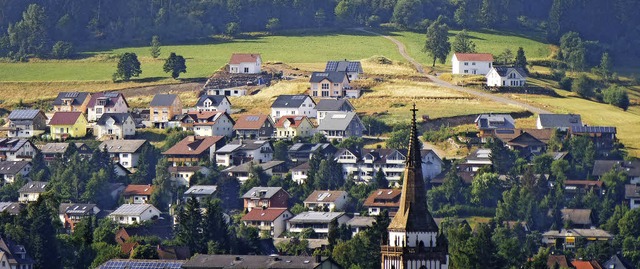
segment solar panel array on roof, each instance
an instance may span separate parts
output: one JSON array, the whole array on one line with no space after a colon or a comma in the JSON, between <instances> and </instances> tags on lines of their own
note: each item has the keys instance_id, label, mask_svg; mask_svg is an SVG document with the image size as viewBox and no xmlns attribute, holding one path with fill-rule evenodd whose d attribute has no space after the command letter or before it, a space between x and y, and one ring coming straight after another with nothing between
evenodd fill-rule
<instances>
[{"instance_id":1,"label":"solar panel array on roof","mask_svg":"<svg viewBox=\"0 0 640 269\"><path fill-rule=\"evenodd\" d=\"M496 133L501 134L514 134L515 132L514 130L506 129L500 129L496 130Z\"/></svg>"},{"instance_id":2,"label":"solar panel array on roof","mask_svg":"<svg viewBox=\"0 0 640 269\"><path fill-rule=\"evenodd\" d=\"M303 117L302 116L298 116L293 119L296 121L302 120Z\"/></svg>"},{"instance_id":3,"label":"solar panel array on roof","mask_svg":"<svg viewBox=\"0 0 640 269\"><path fill-rule=\"evenodd\" d=\"M245 119L248 121L257 121L261 118L258 116L249 116Z\"/></svg>"},{"instance_id":4,"label":"solar panel array on roof","mask_svg":"<svg viewBox=\"0 0 640 269\"><path fill-rule=\"evenodd\" d=\"M616 127L604 126L575 126L571 127L573 133L616 133Z\"/></svg>"},{"instance_id":5,"label":"solar panel array on roof","mask_svg":"<svg viewBox=\"0 0 640 269\"><path fill-rule=\"evenodd\" d=\"M298 95L294 96L290 99L295 100L299 100L304 99L307 97L304 95Z\"/></svg>"},{"instance_id":6,"label":"solar panel array on roof","mask_svg":"<svg viewBox=\"0 0 640 269\"><path fill-rule=\"evenodd\" d=\"M337 67L338 62L332 61L330 61L327 63L326 70L335 70Z\"/></svg>"},{"instance_id":7,"label":"solar panel array on roof","mask_svg":"<svg viewBox=\"0 0 640 269\"><path fill-rule=\"evenodd\" d=\"M65 94L65 98L75 98L80 94L77 92L68 92Z\"/></svg>"},{"instance_id":8,"label":"solar panel array on roof","mask_svg":"<svg viewBox=\"0 0 640 269\"><path fill-rule=\"evenodd\" d=\"M161 260L157 261L143 260L110 260L98 267L100 269L162 269L177 269L181 268L184 261L171 261L167 260L165 261Z\"/></svg>"},{"instance_id":9,"label":"solar panel array on roof","mask_svg":"<svg viewBox=\"0 0 640 269\"><path fill-rule=\"evenodd\" d=\"M358 66L358 62L349 62L348 66L348 70L350 71L354 71L357 70Z\"/></svg>"},{"instance_id":10,"label":"solar panel array on roof","mask_svg":"<svg viewBox=\"0 0 640 269\"><path fill-rule=\"evenodd\" d=\"M33 109L25 109L23 110L14 110L10 113L9 118L10 119L16 120L23 119L21 120L28 119L32 119L36 117L36 116L40 111L41 110Z\"/></svg>"},{"instance_id":11,"label":"solar panel array on roof","mask_svg":"<svg viewBox=\"0 0 640 269\"><path fill-rule=\"evenodd\" d=\"M120 93L111 92L107 92L109 93L105 93L104 96L106 97L113 98L118 97L118 94Z\"/></svg>"}]
</instances>

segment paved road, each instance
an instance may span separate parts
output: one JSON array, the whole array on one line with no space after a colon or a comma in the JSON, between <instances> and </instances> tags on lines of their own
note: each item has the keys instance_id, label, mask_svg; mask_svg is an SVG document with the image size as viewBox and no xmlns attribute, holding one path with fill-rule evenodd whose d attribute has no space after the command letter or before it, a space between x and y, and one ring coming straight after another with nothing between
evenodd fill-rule
<instances>
[{"instance_id":1,"label":"paved road","mask_svg":"<svg viewBox=\"0 0 640 269\"><path fill-rule=\"evenodd\" d=\"M361 28L355 28L356 30L372 34L381 36L393 42L398 48L400 54L408 61L413 64L418 73L425 74L434 83L439 86L484 98L497 102L521 107L533 113L542 114L549 114L553 112L547 110L532 106L528 104L511 99L479 91L454 85L440 79L432 75L426 74L422 65L414 59L406 52L406 48L404 44L395 38Z\"/></svg>"}]
</instances>

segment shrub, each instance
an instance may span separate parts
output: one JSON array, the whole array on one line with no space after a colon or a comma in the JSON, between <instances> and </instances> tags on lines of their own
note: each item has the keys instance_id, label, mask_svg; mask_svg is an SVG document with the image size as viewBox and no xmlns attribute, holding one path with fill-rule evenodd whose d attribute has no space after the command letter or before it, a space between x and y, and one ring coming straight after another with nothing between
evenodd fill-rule
<instances>
[{"instance_id":1,"label":"shrub","mask_svg":"<svg viewBox=\"0 0 640 269\"><path fill-rule=\"evenodd\" d=\"M615 85L613 85L603 91L603 100L607 103L621 108L626 111L628 108L630 103L627 91L625 88Z\"/></svg>"},{"instance_id":2,"label":"shrub","mask_svg":"<svg viewBox=\"0 0 640 269\"><path fill-rule=\"evenodd\" d=\"M575 79L572 84L572 91L584 98L588 98L593 97L594 93L594 82L589 78L586 75L582 74Z\"/></svg>"},{"instance_id":3,"label":"shrub","mask_svg":"<svg viewBox=\"0 0 640 269\"><path fill-rule=\"evenodd\" d=\"M237 34L239 32L240 28L239 24L235 22L231 22L227 24L225 30L225 34L229 36L233 36Z\"/></svg>"},{"instance_id":4,"label":"shrub","mask_svg":"<svg viewBox=\"0 0 640 269\"><path fill-rule=\"evenodd\" d=\"M563 77L559 82L559 87L562 89L567 91L571 91L572 89L572 79L568 77Z\"/></svg>"},{"instance_id":5,"label":"shrub","mask_svg":"<svg viewBox=\"0 0 640 269\"><path fill-rule=\"evenodd\" d=\"M54 45L51 53L53 58L60 59L62 59L67 58L73 54L73 48L72 43L63 41L59 41L54 44Z\"/></svg>"}]
</instances>

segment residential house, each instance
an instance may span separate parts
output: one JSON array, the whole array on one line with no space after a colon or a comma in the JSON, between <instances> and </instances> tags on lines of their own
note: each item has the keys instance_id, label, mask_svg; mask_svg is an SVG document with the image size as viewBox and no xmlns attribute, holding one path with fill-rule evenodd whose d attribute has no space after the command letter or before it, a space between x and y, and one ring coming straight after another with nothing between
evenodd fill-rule
<instances>
[{"instance_id":1,"label":"residential house","mask_svg":"<svg viewBox=\"0 0 640 269\"><path fill-rule=\"evenodd\" d=\"M76 224L77 224L83 219L88 217L95 216L101 211L95 204L88 204L66 203L61 203L59 207L59 212L58 212L60 220L66 230L73 233Z\"/></svg>"},{"instance_id":2,"label":"residential house","mask_svg":"<svg viewBox=\"0 0 640 269\"><path fill-rule=\"evenodd\" d=\"M305 207L312 211L343 211L349 201L349 194L345 191L328 191L316 190L306 198L303 203Z\"/></svg>"},{"instance_id":3,"label":"residential house","mask_svg":"<svg viewBox=\"0 0 640 269\"><path fill-rule=\"evenodd\" d=\"M216 151L216 164L224 166L233 166L240 165L247 162L264 163L272 160L274 151L272 144L269 140L244 140L240 139L224 146L220 148Z\"/></svg>"},{"instance_id":4,"label":"residential house","mask_svg":"<svg viewBox=\"0 0 640 269\"><path fill-rule=\"evenodd\" d=\"M110 214L107 216L112 220L117 223L129 225L159 218L161 212L151 204L123 204Z\"/></svg>"},{"instance_id":5,"label":"residential house","mask_svg":"<svg viewBox=\"0 0 640 269\"><path fill-rule=\"evenodd\" d=\"M68 151L70 143L48 143L39 148L44 158L46 164L49 165L58 159L65 157L69 157ZM80 155L81 158L86 159L90 158L92 156L93 150L84 143L79 142L74 144L76 152Z\"/></svg>"},{"instance_id":6,"label":"residential house","mask_svg":"<svg viewBox=\"0 0 640 269\"><path fill-rule=\"evenodd\" d=\"M640 160L625 161L619 160L595 160L593 167L592 174L595 178L600 178L607 173L613 170L620 172L625 172L625 173L630 184L640 184Z\"/></svg>"},{"instance_id":7,"label":"residential house","mask_svg":"<svg viewBox=\"0 0 640 269\"><path fill-rule=\"evenodd\" d=\"M367 209L369 215L374 216L379 215L382 211L386 210L391 218L395 215L399 208L400 203L401 191L400 189L378 189L371 193L364 202L363 207Z\"/></svg>"},{"instance_id":8,"label":"residential house","mask_svg":"<svg viewBox=\"0 0 640 269\"><path fill-rule=\"evenodd\" d=\"M26 206L22 203L14 202L0 202L0 214L5 212L10 215L14 216L19 214L25 207Z\"/></svg>"},{"instance_id":9,"label":"residential house","mask_svg":"<svg viewBox=\"0 0 640 269\"><path fill-rule=\"evenodd\" d=\"M87 106L88 108L88 116L87 121L93 122L100 118L104 113L124 113L128 112L129 106L123 94L116 92L108 92L104 93L96 93L92 95L90 100Z\"/></svg>"},{"instance_id":10,"label":"residential house","mask_svg":"<svg viewBox=\"0 0 640 269\"><path fill-rule=\"evenodd\" d=\"M0 236L0 268L5 269L30 269L34 268L35 262L32 258L27 252L26 248L22 245L18 244L9 238Z\"/></svg>"},{"instance_id":11,"label":"residential house","mask_svg":"<svg viewBox=\"0 0 640 269\"><path fill-rule=\"evenodd\" d=\"M340 148L334 155L334 159L340 164L342 165L344 178L348 178L350 174L354 179L360 181L364 181L360 178L361 174L360 169L360 165L362 162L362 156L360 151L356 149L352 149Z\"/></svg>"},{"instance_id":12,"label":"residential house","mask_svg":"<svg viewBox=\"0 0 640 269\"><path fill-rule=\"evenodd\" d=\"M365 126L355 112L326 112L325 117L319 125L316 131L322 132L328 140L334 140L341 141L344 139L351 137L359 137L364 136Z\"/></svg>"},{"instance_id":13,"label":"residential house","mask_svg":"<svg viewBox=\"0 0 640 269\"><path fill-rule=\"evenodd\" d=\"M272 137L274 133L275 129L275 124L269 115L257 114L259 115L241 115L235 122L233 129L236 133L238 137L245 139L268 139Z\"/></svg>"},{"instance_id":14,"label":"residential house","mask_svg":"<svg viewBox=\"0 0 640 269\"><path fill-rule=\"evenodd\" d=\"M261 69L262 59L260 54L252 53L233 53L228 63L229 67L229 72L235 74L239 73L246 74L257 74L261 73Z\"/></svg>"},{"instance_id":15,"label":"residential house","mask_svg":"<svg viewBox=\"0 0 640 269\"><path fill-rule=\"evenodd\" d=\"M204 95L200 96L196 104L197 111L223 111L227 113L227 114L231 114L231 103L228 98L224 95Z\"/></svg>"},{"instance_id":16,"label":"residential house","mask_svg":"<svg viewBox=\"0 0 640 269\"><path fill-rule=\"evenodd\" d=\"M503 129L511 130L515 130L515 121L510 115L506 114L481 114L474 121L479 131L479 135L482 139L482 142L486 142L486 138L494 136L496 134L496 130L505 130Z\"/></svg>"},{"instance_id":17,"label":"residential house","mask_svg":"<svg viewBox=\"0 0 640 269\"><path fill-rule=\"evenodd\" d=\"M311 159L313 154L319 154L319 156L327 158L334 155L338 150L337 148L330 143L294 143L288 150L288 156L291 161L298 163L305 162Z\"/></svg>"},{"instance_id":18,"label":"residential house","mask_svg":"<svg viewBox=\"0 0 640 269\"><path fill-rule=\"evenodd\" d=\"M227 113L222 111L203 111L197 112L193 111L182 116L181 123L183 130L194 131L195 135L200 136L224 136L231 137L233 134L233 127L235 123Z\"/></svg>"},{"instance_id":19,"label":"residential house","mask_svg":"<svg viewBox=\"0 0 640 269\"><path fill-rule=\"evenodd\" d=\"M588 245L590 242L601 241L611 241L614 237L606 231L599 229L563 229L559 231L557 230L551 230L543 233L543 237L542 242L549 247L554 247L560 249L573 249L577 247L584 247L582 246L576 246L576 243L582 242L583 239Z\"/></svg>"},{"instance_id":20,"label":"residential house","mask_svg":"<svg viewBox=\"0 0 640 269\"><path fill-rule=\"evenodd\" d=\"M289 227L288 231L291 233L300 233L305 229L309 228L313 229L316 237L321 238L327 238L329 230L329 225L333 220L337 221L338 225L346 224L346 223L350 218L343 212L313 212L303 212L297 215L289 220Z\"/></svg>"},{"instance_id":21,"label":"residential house","mask_svg":"<svg viewBox=\"0 0 640 269\"><path fill-rule=\"evenodd\" d=\"M310 78L310 84L311 96L315 97L330 98L341 98L346 96L346 90L351 88L349 79L346 73L342 72L313 72Z\"/></svg>"},{"instance_id":22,"label":"residential house","mask_svg":"<svg viewBox=\"0 0 640 269\"><path fill-rule=\"evenodd\" d=\"M526 84L527 74L525 70L521 68L517 67L493 67L486 76L487 82L487 87L524 87Z\"/></svg>"},{"instance_id":23,"label":"residential house","mask_svg":"<svg viewBox=\"0 0 640 269\"><path fill-rule=\"evenodd\" d=\"M290 219L294 215L286 208L268 208L264 209L260 208L255 208L242 217L241 220L245 226L250 226L258 228L262 232L267 232L270 237L275 238L279 237L286 229L286 221Z\"/></svg>"},{"instance_id":24,"label":"residential house","mask_svg":"<svg viewBox=\"0 0 640 269\"><path fill-rule=\"evenodd\" d=\"M115 234L115 242L122 247L129 243L131 237L157 237L162 241L174 239L173 229L174 225L173 220L168 214L160 214L155 220L152 216L153 221L147 225L125 226L121 226ZM137 206L145 207L148 205L144 204L145 205L132 205ZM146 210L147 214L149 209ZM139 217L135 220L138 221ZM127 214L123 215L124 216L129 215Z\"/></svg>"},{"instance_id":25,"label":"residential house","mask_svg":"<svg viewBox=\"0 0 640 269\"><path fill-rule=\"evenodd\" d=\"M151 185L139 185L129 184L125 189L123 193L124 200L128 203L137 204L143 204L147 203L150 199L153 192L154 187Z\"/></svg>"},{"instance_id":26,"label":"residential house","mask_svg":"<svg viewBox=\"0 0 640 269\"><path fill-rule=\"evenodd\" d=\"M55 112L50 121L49 120L50 134L53 139L59 139L64 140L71 137L74 138L81 138L86 136L87 126L87 120L84 115L80 112Z\"/></svg>"},{"instance_id":27,"label":"residential house","mask_svg":"<svg viewBox=\"0 0 640 269\"><path fill-rule=\"evenodd\" d=\"M321 124L323 119L325 118L327 113L336 112L354 112L355 109L348 99L321 99L316 106L318 123Z\"/></svg>"},{"instance_id":28,"label":"residential house","mask_svg":"<svg viewBox=\"0 0 640 269\"><path fill-rule=\"evenodd\" d=\"M97 138L101 140L114 139L123 139L131 137L135 135L136 129L135 120L134 122L133 118L130 113L104 113L97 121L94 127L94 134Z\"/></svg>"},{"instance_id":29,"label":"residential house","mask_svg":"<svg viewBox=\"0 0 640 269\"><path fill-rule=\"evenodd\" d=\"M225 140L223 136L197 136L189 135L166 151L162 153L173 166L195 166L203 162L214 162L215 158L216 150L221 148L224 146Z\"/></svg>"},{"instance_id":30,"label":"residential house","mask_svg":"<svg viewBox=\"0 0 640 269\"><path fill-rule=\"evenodd\" d=\"M91 94L87 92L59 92L58 95L52 104L53 106L53 111L60 112L78 112L87 113L88 104L91 98Z\"/></svg>"},{"instance_id":31,"label":"residential house","mask_svg":"<svg viewBox=\"0 0 640 269\"><path fill-rule=\"evenodd\" d=\"M182 109L183 107L180 99L178 95L174 94L156 94L152 100L150 104L150 120L154 127L163 129L167 127L168 122L177 116L182 114Z\"/></svg>"},{"instance_id":32,"label":"residential house","mask_svg":"<svg viewBox=\"0 0 640 269\"><path fill-rule=\"evenodd\" d=\"M565 180L565 189L564 193L567 198L573 198L578 195L583 195L589 192L593 191L596 195L600 195L604 194L603 187L603 181L593 180Z\"/></svg>"},{"instance_id":33,"label":"residential house","mask_svg":"<svg viewBox=\"0 0 640 269\"><path fill-rule=\"evenodd\" d=\"M346 226L350 228L352 232L352 236L354 236L360 232L372 227L376 221L374 217L366 216L355 216L349 220L346 224Z\"/></svg>"},{"instance_id":34,"label":"residential house","mask_svg":"<svg viewBox=\"0 0 640 269\"><path fill-rule=\"evenodd\" d=\"M347 61L346 59L343 61L328 61L325 68L324 72L340 72L345 73L350 81L353 81L359 79L359 76L363 74L363 69L360 61Z\"/></svg>"},{"instance_id":35,"label":"residential house","mask_svg":"<svg viewBox=\"0 0 640 269\"><path fill-rule=\"evenodd\" d=\"M270 177L276 175L281 176L285 174L289 171L285 162L283 161L270 161L259 163L252 161L251 162L247 162L240 165L227 168L222 171L230 176L237 178L239 182L243 184L251 175L253 166L260 166L263 172Z\"/></svg>"},{"instance_id":36,"label":"residential house","mask_svg":"<svg viewBox=\"0 0 640 269\"><path fill-rule=\"evenodd\" d=\"M548 255L547 262L547 268L553 268L568 269L572 268L568 265L568 263L567 259L565 255ZM559 267L554 267L557 265Z\"/></svg>"},{"instance_id":37,"label":"residential house","mask_svg":"<svg viewBox=\"0 0 640 269\"><path fill-rule=\"evenodd\" d=\"M290 169L290 170L292 174L292 180L298 184L302 185L307 180L310 168L309 162L305 162L301 164Z\"/></svg>"},{"instance_id":38,"label":"residential house","mask_svg":"<svg viewBox=\"0 0 640 269\"><path fill-rule=\"evenodd\" d=\"M45 132L47 128L46 123L47 119L48 119L42 111L37 109L20 109L11 111L8 117L9 123L8 132L7 136L11 138L15 137L22 138L27 138L40 135Z\"/></svg>"},{"instance_id":39,"label":"residential house","mask_svg":"<svg viewBox=\"0 0 640 269\"><path fill-rule=\"evenodd\" d=\"M602 264L602 268L623 269L631 269L635 268L633 265L620 254L616 253L608 260Z\"/></svg>"},{"instance_id":40,"label":"residential house","mask_svg":"<svg viewBox=\"0 0 640 269\"><path fill-rule=\"evenodd\" d=\"M254 187L245 193L242 197L244 205L244 210L250 211L254 208L288 208L288 201L291 196L283 188L279 187Z\"/></svg>"},{"instance_id":41,"label":"residential house","mask_svg":"<svg viewBox=\"0 0 640 269\"><path fill-rule=\"evenodd\" d=\"M0 138L0 160L13 161L31 160L36 154L38 150L34 144L29 140L25 139L9 138Z\"/></svg>"},{"instance_id":42,"label":"residential house","mask_svg":"<svg viewBox=\"0 0 640 269\"><path fill-rule=\"evenodd\" d=\"M315 129L313 125L307 116L288 115L279 118L278 122L275 124L276 130L275 134L275 138L282 139L291 139L297 136L300 137L312 137L315 133Z\"/></svg>"},{"instance_id":43,"label":"residential house","mask_svg":"<svg viewBox=\"0 0 640 269\"><path fill-rule=\"evenodd\" d=\"M188 190L183 193L183 196L185 200L190 198L192 197L196 199L202 205L208 199L212 199L216 193L217 189L217 185L192 185Z\"/></svg>"},{"instance_id":44,"label":"residential house","mask_svg":"<svg viewBox=\"0 0 640 269\"><path fill-rule=\"evenodd\" d=\"M636 184L626 184L625 187L625 200L627 200L629 205L630 209L633 209L640 208L640 185Z\"/></svg>"},{"instance_id":45,"label":"residential house","mask_svg":"<svg viewBox=\"0 0 640 269\"><path fill-rule=\"evenodd\" d=\"M182 186L189 187L191 184L191 178L198 172L203 175L209 175L210 171L207 167L201 166L172 166L167 169L171 176L170 177L173 187Z\"/></svg>"},{"instance_id":46,"label":"residential house","mask_svg":"<svg viewBox=\"0 0 640 269\"><path fill-rule=\"evenodd\" d=\"M614 145L617 141L616 135L617 131L616 127L598 126L573 126L568 130L572 137L579 136L584 136L590 138L594 144L596 148L597 153L601 155L608 156L608 151L612 149Z\"/></svg>"},{"instance_id":47,"label":"residential house","mask_svg":"<svg viewBox=\"0 0 640 269\"><path fill-rule=\"evenodd\" d=\"M307 95L279 95L276 99L271 106L271 118L277 121L281 117L289 115L297 115L311 117L316 117L317 114L316 105L312 98Z\"/></svg>"},{"instance_id":48,"label":"residential house","mask_svg":"<svg viewBox=\"0 0 640 269\"><path fill-rule=\"evenodd\" d=\"M24 178L26 178L31 170L31 162L27 161L0 161L0 185L13 183L18 175Z\"/></svg>"},{"instance_id":49,"label":"residential house","mask_svg":"<svg viewBox=\"0 0 640 269\"><path fill-rule=\"evenodd\" d=\"M536 123L537 129L557 129L561 131L567 131L570 127L575 126L582 126L583 124L581 120L581 116L576 114L539 114Z\"/></svg>"},{"instance_id":50,"label":"residential house","mask_svg":"<svg viewBox=\"0 0 640 269\"><path fill-rule=\"evenodd\" d=\"M565 208L561 209L561 213L563 222L569 223L570 227L587 229L593 227L593 218L591 209L575 209ZM552 213L551 210L548 212L551 217Z\"/></svg>"},{"instance_id":51,"label":"residential house","mask_svg":"<svg viewBox=\"0 0 640 269\"><path fill-rule=\"evenodd\" d=\"M536 155L540 155L546 153L546 147L552 135L552 129L499 129L494 132L495 137L503 142L505 146L512 150L517 150L523 155L532 157Z\"/></svg>"},{"instance_id":52,"label":"residential house","mask_svg":"<svg viewBox=\"0 0 640 269\"><path fill-rule=\"evenodd\" d=\"M215 255L197 254L183 264L181 268L186 269L213 269L222 268L218 265L230 265L223 268L253 268L274 269L278 268L307 269L343 269L340 265L328 257L314 256L315 257L303 256L285 256L251 255Z\"/></svg>"},{"instance_id":53,"label":"residential house","mask_svg":"<svg viewBox=\"0 0 640 269\"><path fill-rule=\"evenodd\" d=\"M434 151L429 149L421 149L422 165L422 174L425 179L432 179L441 174L443 170L444 163L440 156Z\"/></svg>"},{"instance_id":54,"label":"residential house","mask_svg":"<svg viewBox=\"0 0 640 269\"><path fill-rule=\"evenodd\" d=\"M106 149L110 156L113 160L119 163L124 167L130 170L138 167L138 162L141 152L145 145L149 145L146 140L135 140L108 140L101 143L97 149L102 150Z\"/></svg>"},{"instance_id":55,"label":"residential house","mask_svg":"<svg viewBox=\"0 0 640 269\"><path fill-rule=\"evenodd\" d=\"M39 198L40 194L45 192L48 182L34 181L30 181L32 182L28 182L18 190L19 194L18 202L35 202Z\"/></svg>"},{"instance_id":56,"label":"residential house","mask_svg":"<svg viewBox=\"0 0 640 269\"><path fill-rule=\"evenodd\" d=\"M210 88L205 85L206 94L209 95L215 95L234 96L238 97L239 96L245 96L251 93L247 90L252 86L247 85L251 82L247 82L247 84L243 84L247 86L243 86L230 88ZM264 81L259 78L258 77L258 82L261 82ZM251 84L249 85L253 85L255 84Z\"/></svg>"},{"instance_id":57,"label":"residential house","mask_svg":"<svg viewBox=\"0 0 640 269\"><path fill-rule=\"evenodd\" d=\"M487 75L493 67L494 58L492 54L488 53L454 53L451 60L452 66L452 74L473 75Z\"/></svg>"},{"instance_id":58,"label":"residential house","mask_svg":"<svg viewBox=\"0 0 640 269\"><path fill-rule=\"evenodd\" d=\"M468 172L476 172L482 168L488 166L492 166L491 155L491 149L480 148L471 152L465 159L465 161L461 164L459 166L458 170Z\"/></svg>"},{"instance_id":59,"label":"residential house","mask_svg":"<svg viewBox=\"0 0 640 269\"><path fill-rule=\"evenodd\" d=\"M585 260L573 260L571 263L573 268L580 269L603 269L599 263L595 260L583 261Z\"/></svg>"}]
</instances>

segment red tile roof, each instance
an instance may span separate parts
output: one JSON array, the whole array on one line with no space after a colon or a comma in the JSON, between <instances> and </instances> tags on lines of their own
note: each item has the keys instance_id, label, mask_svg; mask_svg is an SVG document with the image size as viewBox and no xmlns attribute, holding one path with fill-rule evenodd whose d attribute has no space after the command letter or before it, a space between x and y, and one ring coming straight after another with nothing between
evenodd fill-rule
<instances>
[{"instance_id":1,"label":"red tile roof","mask_svg":"<svg viewBox=\"0 0 640 269\"><path fill-rule=\"evenodd\" d=\"M584 261L574 260L573 262L572 260L572 265L577 269L602 269L602 267L595 261Z\"/></svg>"},{"instance_id":2,"label":"red tile roof","mask_svg":"<svg viewBox=\"0 0 640 269\"><path fill-rule=\"evenodd\" d=\"M340 197L345 197L349 194L345 191L331 191L315 190L314 192L307 197L304 201L305 202L309 202L313 203L318 202L324 202L329 203L337 201Z\"/></svg>"},{"instance_id":3,"label":"red tile roof","mask_svg":"<svg viewBox=\"0 0 640 269\"><path fill-rule=\"evenodd\" d=\"M182 140L166 151L161 154L166 155L199 155L209 149L214 145L224 138L223 136L187 136Z\"/></svg>"},{"instance_id":4,"label":"red tile roof","mask_svg":"<svg viewBox=\"0 0 640 269\"><path fill-rule=\"evenodd\" d=\"M493 55L489 53L455 53L455 55L458 61L488 61L493 62L494 60Z\"/></svg>"},{"instance_id":5,"label":"red tile roof","mask_svg":"<svg viewBox=\"0 0 640 269\"><path fill-rule=\"evenodd\" d=\"M137 195L151 195L153 191L153 186L149 185L128 185L124 191L123 194L124 196Z\"/></svg>"},{"instance_id":6,"label":"red tile roof","mask_svg":"<svg viewBox=\"0 0 640 269\"><path fill-rule=\"evenodd\" d=\"M50 121L49 120L49 125L71 125L75 124L78 119L78 118L82 116L82 112L55 112Z\"/></svg>"},{"instance_id":7,"label":"red tile roof","mask_svg":"<svg viewBox=\"0 0 640 269\"><path fill-rule=\"evenodd\" d=\"M229 64L251 63L255 63L260 55L261 54L249 54L233 53L231 57Z\"/></svg>"},{"instance_id":8,"label":"red tile roof","mask_svg":"<svg viewBox=\"0 0 640 269\"><path fill-rule=\"evenodd\" d=\"M273 221L275 220L287 210L286 208L271 208L263 209L259 208L255 208L249 212L244 216L240 219L243 221Z\"/></svg>"},{"instance_id":9,"label":"red tile roof","mask_svg":"<svg viewBox=\"0 0 640 269\"><path fill-rule=\"evenodd\" d=\"M126 242L121 245L121 252L124 254L130 255L133 250L139 244L136 242Z\"/></svg>"},{"instance_id":10,"label":"red tile roof","mask_svg":"<svg viewBox=\"0 0 640 269\"><path fill-rule=\"evenodd\" d=\"M303 121L308 120L306 116L292 115L289 115L281 117L275 125L276 128L282 128L284 127L284 123L288 121L290 122L290 127L295 128L297 128Z\"/></svg>"},{"instance_id":11,"label":"red tile roof","mask_svg":"<svg viewBox=\"0 0 640 269\"><path fill-rule=\"evenodd\" d=\"M379 189L371 193L365 201L363 206L372 207L399 207L401 191L400 189Z\"/></svg>"},{"instance_id":12,"label":"red tile roof","mask_svg":"<svg viewBox=\"0 0 640 269\"><path fill-rule=\"evenodd\" d=\"M239 130L256 129L260 129L269 116L260 114L261 115L242 115L237 119L233 129L236 130L241 129Z\"/></svg>"},{"instance_id":13,"label":"red tile roof","mask_svg":"<svg viewBox=\"0 0 640 269\"><path fill-rule=\"evenodd\" d=\"M226 114L226 112L222 111L192 111L187 113L187 116L194 120L193 125L214 125L220 117L224 114ZM198 122L202 120L207 122Z\"/></svg>"}]
</instances>

